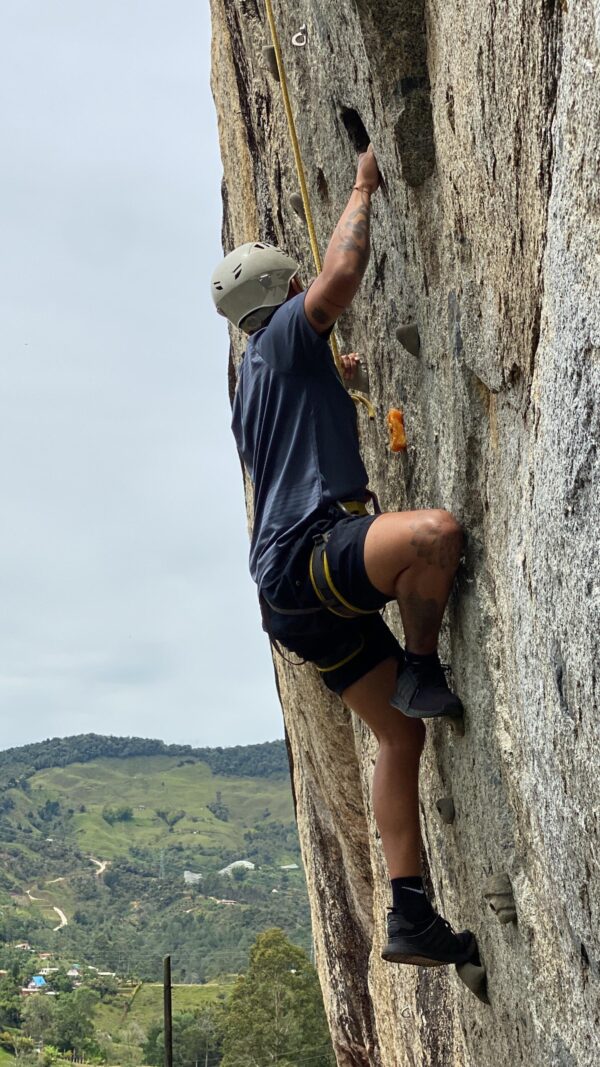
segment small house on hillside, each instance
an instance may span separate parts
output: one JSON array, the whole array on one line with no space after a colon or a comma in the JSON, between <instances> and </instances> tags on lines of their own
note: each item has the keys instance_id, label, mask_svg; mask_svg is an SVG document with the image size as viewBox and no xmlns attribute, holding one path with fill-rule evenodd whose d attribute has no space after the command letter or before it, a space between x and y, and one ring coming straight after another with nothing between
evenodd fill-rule
<instances>
[{"instance_id":1,"label":"small house on hillside","mask_svg":"<svg viewBox=\"0 0 600 1067\"><path fill-rule=\"evenodd\" d=\"M46 981L44 977L40 974L33 976L27 986L27 990L32 991L30 992L43 991L46 987Z\"/></svg>"},{"instance_id":2,"label":"small house on hillside","mask_svg":"<svg viewBox=\"0 0 600 1067\"><path fill-rule=\"evenodd\" d=\"M196 873L189 870L184 870L184 880L185 884L189 885L193 885L198 884L202 881L203 877L202 873Z\"/></svg>"},{"instance_id":3,"label":"small house on hillside","mask_svg":"<svg viewBox=\"0 0 600 1067\"><path fill-rule=\"evenodd\" d=\"M247 860L239 860L231 863L218 872L221 875L231 876L235 869L255 870L255 864Z\"/></svg>"}]
</instances>

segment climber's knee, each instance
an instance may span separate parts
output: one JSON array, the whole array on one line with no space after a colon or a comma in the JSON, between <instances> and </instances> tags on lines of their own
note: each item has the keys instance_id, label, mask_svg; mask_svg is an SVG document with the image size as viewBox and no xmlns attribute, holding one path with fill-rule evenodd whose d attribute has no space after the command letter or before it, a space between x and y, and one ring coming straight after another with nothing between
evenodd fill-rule
<instances>
[{"instance_id":1,"label":"climber's knee","mask_svg":"<svg viewBox=\"0 0 600 1067\"><path fill-rule=\"evenodd\" d=\"M375 732L380 747L396 752L399 762L408 758L418 762L423 750L426 734L423 721L396 714L395 709L390 709L393 713L380 724Z\"/></svg>"},{"instance_id":2,"label":"climber's knee","mask_svg":"<svg viewBox=\"0 0 600 1067\"><path fill-rule=\"evenodd\" d=\"M453 571L457 569L461 554L463 539L462 527L450 512L442 509L433 509L426 511L418 512L412 524L412 533L411 544L414 548L416 557L415 562L438 566L444 570Z\"/></svg>"},{"instance_id":3,"label":"climber's knee","mask_svg":"<svg viewBox=\"0 0 600 1067\"><path fill-rule=\"evenodd\" d=\"M452 573L457 569L462 547L462 529L454 517L443 509L380 514L368 528L364 544L364 563L367 576L373 587L389 597L397 596L397 582L402 574L412 568L419 569L434 566Z\"/></svg>"}]
</instances>

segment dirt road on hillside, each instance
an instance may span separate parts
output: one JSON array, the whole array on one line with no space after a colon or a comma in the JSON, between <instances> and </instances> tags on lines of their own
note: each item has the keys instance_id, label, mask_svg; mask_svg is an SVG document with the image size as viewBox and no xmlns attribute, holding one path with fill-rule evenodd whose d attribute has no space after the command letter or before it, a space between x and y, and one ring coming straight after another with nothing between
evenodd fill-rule
<instances>
[{"instance_id":1,"label":"dirt road on hillside","mask_svg":"<svg viewBox=\"0 0 600 1067\"><path fill-rule=\"evenodd\" d=\"M63 911L57 906L53 906L53 910L56 912L59 917L60 921L59 925L53 928L53 933L57 931L68 925L68 921Z\"/></svg>"}]
</instances>

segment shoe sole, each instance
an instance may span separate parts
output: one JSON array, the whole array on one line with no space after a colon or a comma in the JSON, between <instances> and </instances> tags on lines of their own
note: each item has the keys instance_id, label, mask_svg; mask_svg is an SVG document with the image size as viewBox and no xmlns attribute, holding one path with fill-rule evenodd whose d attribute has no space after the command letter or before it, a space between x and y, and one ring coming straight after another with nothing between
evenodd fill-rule
<instances>
[{"instance_id":1,"label":"shoe sole","mask_svg":"<svg viewBox=\"0 0 600 1067\"><path fill-rule=\"evenodd\" d=\"M467 950L462 953L460 959L446 960L441 960L416 954L408 954L385 948L380 957L387 962L427 967L449 966L453 965L459 967L472 961L477 950L477 943L473 934Z\"/></svg>"},{"instance_id":2,"label":"shoe sole","mask_svg":"<svg viewBox=\"0 0 600 1067\"><path fill-rule=\"evenodd\" d=\"M387 962L394 963L412 965L432 968L442 966L449 966L448 961L442 961L416 955L411 956L392 952L390 953L382 953L382 959Z\"/></svg>"},{"instance_id":3,"label":"shoe sole","mask_svg":"<svg viewBox=\"0 0 600 1067\"><path fill-rule=\"evenodd\" d=\"M460 736L464 736L465 730L464 717L464 713L455 714L443 713L437 713L433 715L425 713L420 713L413 710L402 707L392 701L390 701L394 707L407 717L424 721L445 721L452 727L453 731Z\"/></svg>"}]
</instances>

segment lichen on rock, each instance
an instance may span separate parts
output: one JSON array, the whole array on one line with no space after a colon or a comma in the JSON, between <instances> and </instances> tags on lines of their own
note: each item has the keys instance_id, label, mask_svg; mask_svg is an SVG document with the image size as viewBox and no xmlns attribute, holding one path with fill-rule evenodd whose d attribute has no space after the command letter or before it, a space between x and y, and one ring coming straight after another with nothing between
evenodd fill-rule
<instances>
[{"instance_id":1,"label":"lichen on rock","mask_svg":"<svg viewBox=\"0 0 600 1067\"><path fill-rule=\"evenodd\" d=\"M600 579L597 565L600 504L598 469L600 353L598 161L600 145L598 24L592 0L511 0L505 5L440 0L276 0L274 7L322 251L351 190L360 138L372 139L385 183L374 201L371 262L360 293L338 327L342 345L365 360L378 419L372 425L360 410L362 449L372 484L386 509L447 507L467 531L467 548L444 624L442 646L466 709L466 737L452 737L442 726L430 729L422 775L422 824L432 885L438 905L451 921L475 930L488 971L490 1008L473 998L450 970L399 969L380 960L388 888L368 797L375 743L364 727L324 691L312 667L275 663L291 754L298 821L312 907L317 962L338 1061L343 1067L492 1067L526 1062L532 1067L591 1067L596 1058L600 998L598 749ZM288 204L298 188L280 92L262 53L272 45L262 0L213 0L213 81L224 170L224 243L226 249L258 235L285 247L300 260L305 280L313 270L304 225ZM498 870L508 873L519 921L500 925L482 896L485 880ZM389 454L384 413L401 406L409 439L406 453ZM435 798L452 793L459 815L450 832L437 817ZM421 343L417 357L398 340L397 329L414 323ZM233 386L244 338L233 330L230 374ZM385 615L402 636L395 608ZM302 48L291 42L304 25Z\"/></svg>"}]
</instances>

